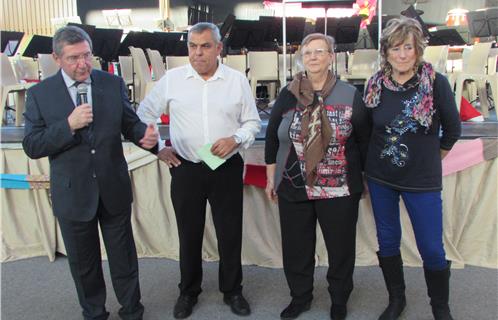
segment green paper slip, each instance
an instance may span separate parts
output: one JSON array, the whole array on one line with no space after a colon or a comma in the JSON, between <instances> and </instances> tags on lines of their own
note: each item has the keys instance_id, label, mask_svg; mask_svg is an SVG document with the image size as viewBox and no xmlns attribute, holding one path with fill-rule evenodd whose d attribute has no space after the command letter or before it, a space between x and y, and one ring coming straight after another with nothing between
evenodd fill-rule
<instances>
[{"instance_id":1,"label":"green paper slip","mask_svg":"<svg viewBox=\"0 0 498 320\"><path fill-rule=\"evenodd\" d=\"M205 163L213 170L217 169L220 165L224 163L226 160L217 156L213 155L210 150L212 146L212 144L207 144L196 151L198 155L204 163Z\"/></svg>"}]
</instances>

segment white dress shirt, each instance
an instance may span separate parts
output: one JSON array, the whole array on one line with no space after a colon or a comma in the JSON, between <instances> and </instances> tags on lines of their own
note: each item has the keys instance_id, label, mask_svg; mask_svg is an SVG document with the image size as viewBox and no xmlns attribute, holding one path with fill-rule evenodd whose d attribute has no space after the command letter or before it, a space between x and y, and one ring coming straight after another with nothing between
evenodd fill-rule
<instances>
[{"instance_id":1,"label":"white dress shirt","mask_svg":"<svg viewBox=\"0 0 498 320\"><path fill-rule=\"evenodd\" d=\"M209 80L205 80L189 65L171 69L157 82L151 91L140 104L137 113L141 120L146 123L155 123L162 113L169 114L170 118L170 126L169 130L171 143L176 153L185 159L194 162L201 161L196 151L206 144L215 142L219 139L235 135L241 139L240 148L247 148L255 141L255 135L261 130L261 122L248 81L243 74L222 64L219 65L214 75ZM164 143L160 143L160 149L164 148ZM233 153L226 157L230 157Z\"/></svg>"}]
</instances>

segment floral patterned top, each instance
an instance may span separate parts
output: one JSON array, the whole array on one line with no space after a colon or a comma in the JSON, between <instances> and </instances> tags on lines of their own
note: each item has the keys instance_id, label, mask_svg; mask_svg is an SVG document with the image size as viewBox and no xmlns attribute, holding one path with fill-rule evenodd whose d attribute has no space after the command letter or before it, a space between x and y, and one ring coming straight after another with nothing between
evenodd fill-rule
<instances>
[{"instance_id":1,"label":"floral patterned top","mask_svg":"<svg viewBox=\"0 0 498 320\"><path fill-rule=\"evenodd\" d=\"M417 82L416 75L404 84L405 90L391 90L383 84L378 106L370 109L373 125L373 129L367 157L366 172L367 177L397 190L417 192L442 190L442 167L440 155L440 149L450 150L460 136L461 130L459 116L452 91L447 80L443 75L436 73L433 85L433 96L434 112L428 126L424 126L414 116L413 109L420 100L418 86L413 84Z\"/></svg>"}]
</instances>

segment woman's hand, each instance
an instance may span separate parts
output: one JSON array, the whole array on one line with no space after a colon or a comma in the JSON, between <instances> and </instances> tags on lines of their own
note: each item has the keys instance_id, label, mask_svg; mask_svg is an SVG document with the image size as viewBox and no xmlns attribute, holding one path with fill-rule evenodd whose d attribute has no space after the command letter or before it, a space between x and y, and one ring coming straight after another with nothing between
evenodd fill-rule
<instances>
[{"instance_id":1,"label":"woman's hand","mask_svg":"<svg viewBox=\"0 0 498 320\"><path fill-rule=\"evenodd\" d=\"M274 188L274 179L276 167L276 164L267 164L266 168L266 172L267 182L265 190L266 195L269 200L276 203L278 198Z\"/></svg>"},{"instance_id":2,"label":"woman's hand","mask_svg":"<svg viewBox=\"0 0 498 320\"><path fill-rule=\"evenodd\" d=\"M442 160L446 157L449 152L449 150L440 149L441 160Z\"/></svg>"},{"instance_id":3,"label":"woman's hand","mask_svg":"<svg viewBox=\"0 0 498 320\"><path fill-rule=\"evenodd\" d=\"M276 193L274 189L274 184L273 180L267 180L267 184L265 190L266 195L269 200L276 203L278 199Z\"/></svg>"}]
</instances>

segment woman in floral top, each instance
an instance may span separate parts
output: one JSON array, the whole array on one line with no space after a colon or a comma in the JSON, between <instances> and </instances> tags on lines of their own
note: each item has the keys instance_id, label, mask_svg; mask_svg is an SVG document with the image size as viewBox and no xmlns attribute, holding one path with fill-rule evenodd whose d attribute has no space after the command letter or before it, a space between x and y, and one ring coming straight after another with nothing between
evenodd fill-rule
<instances>
[{"instance_id":1,"label":"woman in floral top","mask_svg":"<svg viewBox=\"0 0 498 320\"><path fill-rule=\"evenodd\" d=\"M390 20L381 37L381 69L369 80L364 97L365 103L371 114L373 127L365 169L376 225L379 248L378 257L389 295L389 304L378 320L397 319L406 305L405 288L400 250L401 232L399 204L399 197L403 199L413 226L418 249L422 257L426 282L435 320L452 319L448 305L450 264L445 257L442 236L442 160L460 136L460 121L453 94L447 79L422 59L426 41L419 23L413 19L405 18Z\"/></svg>"},{"instance_id":2,"label":"woman in floral top","mask_svg":"<svg viewBox=\"0 0 498 320\"><path fill-rule=\"evenodd\" d=\"M346 305L353 286L353 273L355 258L355 241L360 195L363 189L362 170L370 136L370 124L367 110L359 93L353 86L336 79L330 68L333 61L333 38L320 34L310 34L303 40L300 55L306 71L297 74L289 85L282 90L273 108L266 132L265 157L267 165L267 196L278 203L280 215L284 271L291 291L292 301L281 313L281 319L294 319L309 308L313 297L313 276L315 264L316 227L318 221L322 230L329 259L329 268L327 277L332 304L331 319L345 319L347 311Z\"/></svg>"}]
</instances>

